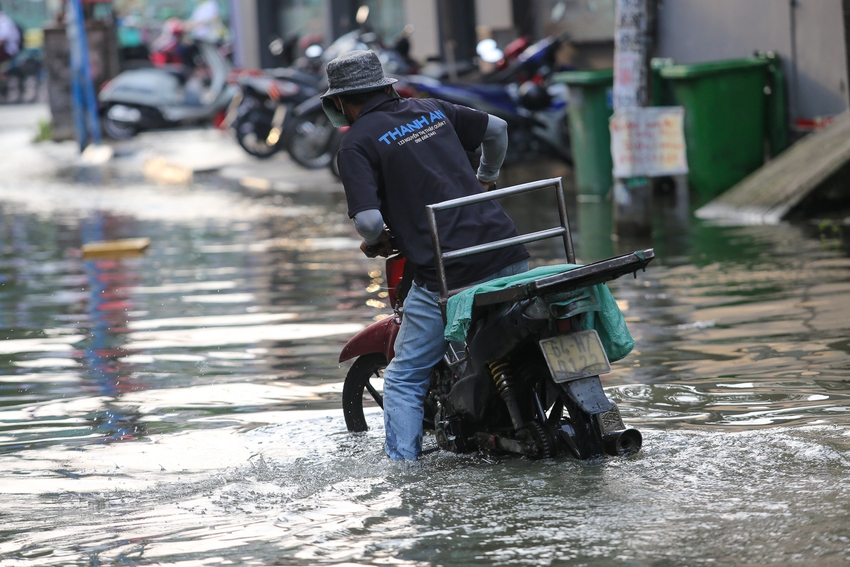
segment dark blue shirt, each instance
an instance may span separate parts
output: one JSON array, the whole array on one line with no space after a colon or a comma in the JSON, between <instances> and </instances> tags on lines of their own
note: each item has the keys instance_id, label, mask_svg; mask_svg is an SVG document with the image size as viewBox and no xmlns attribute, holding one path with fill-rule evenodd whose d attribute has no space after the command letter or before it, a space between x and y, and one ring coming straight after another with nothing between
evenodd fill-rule
<instances>
[{"instance_id":1,"label":"dark blue shirt","mask_svg":"<svg viewBox=\"0 0 850 567\"><path fill-rule=\"evenodd\" d=\"M379 209L386 224L395 236L401 253L415 266L415 282L432 290L439 289L425 205L483 192L465 152L477 150L484 136L489 121L486 113L435 99L398 99L381 92L368 100L357 119L343 138L338 156L339 168L347 199L349 217L370 209ZM514 225L497 201L488 201L436 213L443 252L499 240L518 235ZM466 286L529 256L523 245L474 255L445 262L449 289Z\"/></svg>"}]
</instances>

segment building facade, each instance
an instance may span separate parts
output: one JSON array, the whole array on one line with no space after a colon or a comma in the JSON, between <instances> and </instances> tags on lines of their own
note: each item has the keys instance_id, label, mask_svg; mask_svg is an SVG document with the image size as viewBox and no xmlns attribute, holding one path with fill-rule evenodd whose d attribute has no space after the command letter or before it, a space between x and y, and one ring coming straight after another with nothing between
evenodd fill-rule
<instances>
[{"instance_id":1,"label":"building facade","mask_svg":"<svg viewBox=\"0 0 850 567\"><path fill-rule=\"evenodd\" d=\"M232 35L239 38L236 50L240 65L248 67L268 67L275 62L268 52L268 45L276 39L298 37L308 42L313 40L326 45L342 34L357 27L356 15L361 6L369 7L368 26L385 41L392 41L408 23L416 28L411 39L411 57L421 61L448 57L446 46L451 45L457 58L467 59L473 56L480 26L491 30L513 30L512 0L229 0L233 3L234 21L232 25Z\"/></svg>"}]
</instances>

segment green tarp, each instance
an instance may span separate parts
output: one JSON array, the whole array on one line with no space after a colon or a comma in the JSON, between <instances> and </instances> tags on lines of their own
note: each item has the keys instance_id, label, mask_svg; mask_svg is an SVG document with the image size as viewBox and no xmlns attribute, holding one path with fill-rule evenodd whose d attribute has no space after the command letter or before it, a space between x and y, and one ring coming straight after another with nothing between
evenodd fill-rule
<instances>
[{"instance_id":1,"label":"green tarp","mask_svg":"<svg viewBox=\"0 0 850 567\"><path fill-rule=\"evenodd\" d=\"M629 332L621 311L605 283L582 289L584 296L573 302L572 314L585 313L581 319L583 330L593 329L597 331L610 362L622 359L633 349L635 343ZM447 304L447 323L445 331L445 339L452 341L464 342L470 325L475 294L500 290L517 285L525 284L541 278L558 274L580 266L572 264L555 265L539 267L524 273L495 279L467 289L450 298Z\"/></svg>"}]
</instances>

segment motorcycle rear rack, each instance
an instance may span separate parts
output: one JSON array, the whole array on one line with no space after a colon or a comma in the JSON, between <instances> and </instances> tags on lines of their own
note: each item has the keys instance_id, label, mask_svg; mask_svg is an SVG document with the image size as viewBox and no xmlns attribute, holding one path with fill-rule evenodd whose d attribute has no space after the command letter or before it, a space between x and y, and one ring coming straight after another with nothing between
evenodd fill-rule
<instances>
[{"instance_id":1,"label":"motorcycle rear rack","mask_svg":"<svg viewBox=\"0 0 850 567\"><path fill-rule=\"evenodd\" d=\"M561 178L551 178L445 201L426 206L441 296L440 304L444 312L449 297L456 294L466 288L449 290L444 261L546 239L560 237L563 241L567 262L575 265L575 256ZM558 206L560 226L488 243L446 252L442 250L436 218L437 211L455 208L480 202L528 193L548 188L555 191ZM521 300L546 293L568 291L613 280L627 274L643 270L654 257L654 250L647 249L582 266L563 273L545 277L529 283L501 290L476 295L475 306Z\"/></svg>"},{"instance_id":2,"label":"motorcycle rear rack","mask_svg":"<svg viewBox=\"0 0 850 567\"><path fill-rule=\"evenodd\" d=\"M575 257L561 179L551 178L444 201L426 206L426 208L434 253L442 303L444 305L448 297L462 290L449 290L445 268L445 260L468 256L493 250L506 248L518 244L523 244L560 236L563 240L567 261L575 264ZM554 189L558 206L560 226L519 236L443 253L436 221L436 213L439 211L536 191L547 188Z\"/></svg>"},{"instance_id":3,"label":"motorcycle rear rack","mask_svg":"<svg viewBox=\"0 0 850 567\"><path fill-rule=\"evenodd\" d=\"M475 307L510 301L513 302L551 293L567 292L577 289L611 281L629 273L635 273L639 270L644 270L649 263L655 256L653 249L646 249L600 261L557 274L501 290L477 294L474 301Z\"/></svg>"}]
</instances>

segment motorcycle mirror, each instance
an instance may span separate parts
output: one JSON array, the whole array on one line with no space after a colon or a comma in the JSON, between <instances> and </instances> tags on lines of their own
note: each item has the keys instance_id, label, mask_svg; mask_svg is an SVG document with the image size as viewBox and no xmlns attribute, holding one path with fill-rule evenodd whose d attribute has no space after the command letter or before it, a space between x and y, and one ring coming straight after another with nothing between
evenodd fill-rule
<instances>
[{"instance_id":1,"label":"motorcycle mirror","mask_svg":"<svg viewBox=\"0 0 850 567\"><path fill-rule=\"evenodd\" d=\"M308 47L305 51L305 56L309 58L317 58L321 56L323 52L323 50L321 46L317 44L313 44Z\"/></svg>"},{"instance_id":2,"label":"motorcycle mirror","mask_svg":"<svg viewBox=\"0 0 850 567\"><path fill-rule=\"evenodd\" d=\"M487 63L496 63L500 61L504 58L503 52L498 48L495 40L491 39L484 39L477 44L476 51L480 58Z\"/></svg>"},{"instance_id":3,"label":"motorcycle mirror","mask_svg":"<svg viewBox=\"0 0 850 567\"><path fill-rule=\"evenodd\" d=\"M282 55L284 47L284 43L279 37L271 42L268 46L269 51L276 56Z\"/></svg>"},{"instance_id":4,"label":"motorcycle mirror","mask_svg":"<svg viewBox=\"0 0 850 567\"><path fill-rule=\"evenodd\" d=\"M367 5L362 5L357 11L356 15L356 19L357 23L361 25L365 23L369 15L370 10Z\"/></svg>"}]
</instances>

